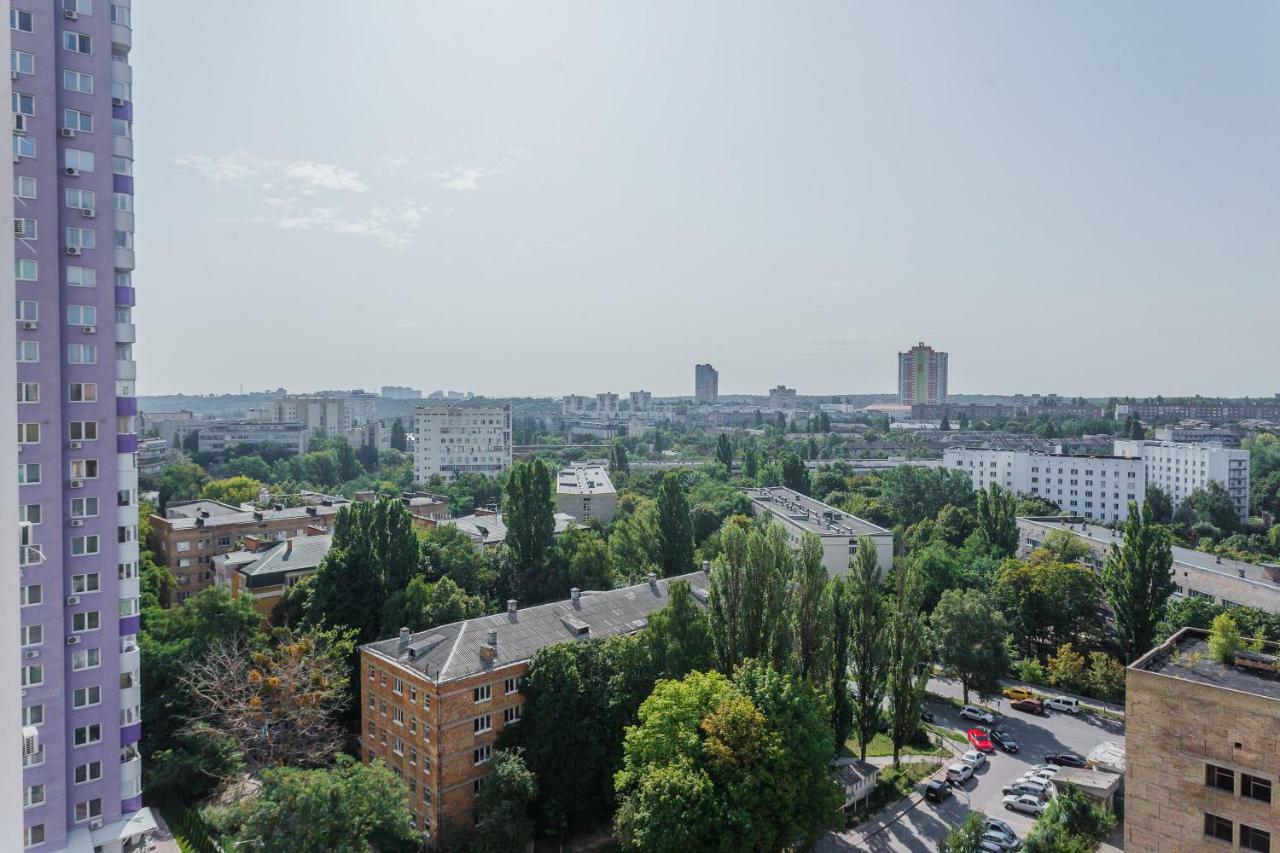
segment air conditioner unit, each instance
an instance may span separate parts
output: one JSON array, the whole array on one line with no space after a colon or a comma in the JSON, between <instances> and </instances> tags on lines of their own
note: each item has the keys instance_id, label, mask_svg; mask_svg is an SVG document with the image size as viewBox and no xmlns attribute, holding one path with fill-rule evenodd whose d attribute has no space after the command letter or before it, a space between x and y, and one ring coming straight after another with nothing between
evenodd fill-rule
<instances>
[{"instance_id":1,"label":"air conditioner unit","mask_svg":"<svg viewBox=\"0 0 1280 853\"><path fill-rule=\"evenodd\" d=\"M68 127L62 127L60 130L61 136L67 138L72 138L76 136L76 130L72 128Z\"/></svg>"},{"instance_id":2,"label":"air conditioner unit","mask_svg":"<svg viewBox=\"0 0 1280 853\"><path fill-rule=\"evenodd\" d=\"M89 822L89 827L91 830L100 828L103 826L103 822L100 818Z\"/></svg>"},{"instance_id":3,"label":"air conditioner unit","mask_svg":"<svg viewBox=\"0 0 1280 853\"><path fill-rule=\"evenodd\" d=\"M13 131L17 133L25 133L26 129L26 116L23 114L17 113L12 116L13 122Z\"/></svg>"},{"instance_id":4,"label":"air conditioner unit","mask_svg":"<svg viewBox=\"0 0 1280 853\"><path fill-rule=\"evenodd\" d=\"M38 323L35 321L24 321L22 325L23 330L29 331L33 331L38 329Z\"/></svg>"},{"instance_id":5,"label":"air conditioner unit","mask_svg":"<svg viewBox=\"0 0 1280 853\"><path fill-rule=\"evenodd\" d=\"M77 519L79 518L70 520L70 527L83 527L85 523L83 519Z\"/></svg>"},{"instance_id":6,"label":"air conditioner unit","mask_svg":"<svg viewBox=\"0 0 1280 853\"><path fill-rule=\"evenodd\" d=\"M82 250L81 247L75 246L68 246L66 250L67 255L72 256L78 256L82 254Z\"/></svg>"},{"instance_id":7,"label":"air conditioner unit","mask_svg":"<svg viewBox=\"0 0 1280 853\"><path fill-rule=\"evenodd\" d=\"M69 449L77 450L82 448L82 442L78 441L70 441L69 444Z\"/></svg>"},{"instance_id":8,"label":"air conditioner unit","mask_svg":"<svg viewBox=\"0 0 1280 853\"><path fill-rule=\"evenodd\" d=\"M82 331L86 334L96 334L98 328L94 325L87 325L82 327Z\"/></svg>"},{"instance_id":9,"label":"air conditioner unit","mask_svg":"<svg viewBox=\"0 0 1280 853\"><path fill-rule=\"evenodd\" d=\"M83 481L79 480L71 480L69 484L69 488L76 489L83 488Z\"/></svg>"},{"instance_id":10,"label":"air conditioner unit","mask_svg":"<svg viewBox=\"0 0 1280 853\"><path fill-rule=\"evenodd\" d=\"M77 645L81 642L81 638L77 635L71 635L66 638L66 645Z\"/></svg>"},{"instance_id":11,"label":"air conditioner unit","mask_svg":"<svg viewBox=\"0 0 1280 853\"><path fill-rule=\"evenodd\" d=\"M96 218L96 213L95 209L91 208L82 208L81 211L82 216L86 218Z\"/></svg>"},{"instance_id":12,"label":"air conditioner unit","mask_svg":"<svg viewBox=\"0 0 1280 853\"><path fill-rule=\"evenodd\" d=\"M80 172L78 168L72 167L66 167L64 170L64 174L68 176L79 176Z\"/></svg>"},{"instance_id":13,"label":"air conditioner unit","mask_svg":"<svg viewBox=\"0 0 1280 853\"><path fill-rule=\"evenodd\" d=\"M33 660L38 658L41 653L37 650L32 649L25 652L24 657L29 660Z\"/></svg>"},{"instance_id":14,"label":"air conditioner unit","mask_svg":"<svg viewBox=\"0 0 1280 853\"><path fill-rule=\"evenodd\" d=\"M34 726L24 726L22 729L24 758L36 755L39 751L39 729ZM23 690L24 696L27 692Z\"/></svg>"},{"instance_id":15,"label":"air conditioner unit","mask_svg":"<svg viewBox=\"0 0 1280 853\"><path fill-rule=\"evenodd\" d=\"M80 603L80 596L68 596L65 601L67 606L74 606Z\"/></svg>"},{"instance_id":16,"label":"air conditioner unit","mask_svg":"<svg viewBox=\"0 0 1280 853\"><path fill-rule=\"evenodd\" d=\"M113 97L112 100L113 105L118 106L123 106L125 102L122 97Z\"/></svg>"},{"instance_id":17,"label":"air conditioner unit","mask_svg":"<svg viewBox=\"0 0 1280 853\"><path fill-rule=\"evenodd\" d=\"M78 20L78 12L74 10L64 10L64 17L69 20Z\"/></svg>"}]
</instances>

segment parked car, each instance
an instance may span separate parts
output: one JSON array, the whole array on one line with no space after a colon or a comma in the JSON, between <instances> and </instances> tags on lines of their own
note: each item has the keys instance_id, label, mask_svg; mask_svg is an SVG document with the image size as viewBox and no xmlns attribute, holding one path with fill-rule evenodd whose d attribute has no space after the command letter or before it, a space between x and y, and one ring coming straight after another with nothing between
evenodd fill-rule
<instances>
[{"instance_id":1,"label":"parked car","mask_svg":"<svg viewBox=\"0 0 1280 853\"><path fill-rule=\"evenodd\" d=\"M1063 752L1059 753L1050 753L1045 756L1045 762L1054 765L1082 768L1086 766L1086 759L1078 754L1071 752Z\"/></svg>"},{"instance_id":2,"label":"parked car","mask_svg":"<svg viewBox=\"0 0 1280 853\"><path fill-rule=\"evenodd\" d=\"M994 751L991 740L984 730L976 728L972 728L967 731L966 735L969 742L974 748L983 752L990 752Z\"/></svg>"},{"instance_id":3,"label":"parked car","mask_svg":"<svg viewBox=\"0 0 1280 853\"><path fill-rule=\"evenodd\" d=\"M1047 808L1047 804L1034 795L1024 794L1004 796L1002 801L1005 808L1010 810L1017 811L1039 817Z\"/></svg>"},{"instance_id":4,"label":"parked car","mask_svg":"<svg viewBox=\"0 0 1280 853\"><path fill-rule=\"evenodd\" d=\"M931 723L935 721L935 715L925 707L921 705L920 714L920 720L924 722L929 722Z\"/></svg>"},{"instance_id":5,"label":"parked car","mask_svg":"<svg viewBox=\"0 0 1280 853\"><path fill-rule=\"evenodd\" d=\"M1028 775L1024 775L1011 784L1023 784L1031 786L1038 795L1045 799L1049 799L1056 795L1056 788L1051 781L1035 777ZM1024 793L1030 793L1033 791L1024 791Z\"/></svg>"},{"instance_id":6,"label":"parked car","mask_svg":"<svg viewBox=\"0 0 1280 853\"><path fill-rule=\"evenodd\" d=\"M1015 687L1004 688L1002 692L1005 697L1014 700L1022 700L1035 698L1033 692L1025 688Z\"/></svg>"},{"instance_id":7,"label":"parked car","mask_svg":"<svg viewBox=\"0 0 1280 853\"><path fill-rule=\"evenodd\" d=\"M961 757L962 762L969 765L975 770L985 764L987 760L986 754L978 750L967 750Z\"/></svg>"},{"instance_id":8,"label":"parked car","mask_svg":"<svg viewBox=\"0 0 1280 853\"><path fill-rule=\"evenodd\" d=\"M963 706L959 714L961 717L990 725L994 722L994 715L973 704L968 704Z\"/></svg>"},{"instance_id":9,"label":"parked car","mask_svg":"<svg viewBox=\"0 0 1280 853\"><path fill-rule=\"evenodd\" d=\"M1031 770L1035 772L1042 772L1051 775L1056 774L1060 768L1058 765L1046 763L1040 763L1032 766Z\"/></svg>"},{"instance_id":10,"label":"parked car","mask_svg":"<svg viewBox=\"0 0 1280 853\"><path fill-rule=\"evenodd\" d=\"M1045 782L1052 782L1054 774L1043 770L1037 770L1033 769L1024 774L1022 778L1034 779Z\"/></svg>"},{"instance_id":11,"label":"parked car","mask_svg":"<svg viewBox=\"0 0 1280 853\"><path fill-rule=\"evenodd\" d=\"M1004 821L995 818L987 817L985 823L986 830L999 832L1012 839L1016 839L1017 835L1009 824Z\"/></svg>"},{"instance_id":12,"label":"parked car","mask_svg":"<svg viewBox=\"0 0 1280 853\"><path fill-rule=\"evenodd\" d=\"M974 768L969 765L962 762L957 762L948 766L946 770L946 777L948 782L953 785L963 785L963 783L973 776Z\"/></svg>"},{"instance_id":13,"label":"parked car","mask_svg":"<svg viewBox=\"0 0 1280 853\"><path fill-rule=\"evenodd\" d=\"M982 853L1003 853L1002 848L992 841L984 839L979 841L978 848Z\"/></svg>"},{"instance_id":14,"label":"parked car","mask_svg":"<svg viewBox=\"0 0 1280 853\"><path fill-rule=\"evenodd\" d=\"M1041 799L1047 799L1052 795L1047 783L1024 778L1020 778L1002 787L1002 794L1009 795L1028 795L1037 797Z\"/></svg>"},{"instance_id":15,"label":"parked car","mask_svg":"<svg viewBox=\"0 0 1280 853\"><path fill-rule=\"evenodd\" d=\"M925 798L935 803L940 804L950 797L952 792L949 785L939 780L931 780L925 788Z\"/></svg>"},{"instance_id":16,"label":"parked car","mask_svg":"<svg viewBox=\"0 0 1280 853\"><path fill-rule=\"evenodd\" d=\"M1021 846L1021 842L1015 838L1010 838L1000 832L988 830L983 837L981 841L995 845L1000 851L1013 851L1018 850Z\"/></svg>"},{"instance_id":17,"label":"parked car","mask_svg":"<svg viewBox=\"0 0 1280 853\"><path fill-rule=\"evenodd\" d=\"M1011 707L1016 710L1024 712L1043 716L1047 714L1043 702L1036 699L1021 699L1011 703Z\"/></svg>"},{"instance_id":18,"label":"parked car","mask_svg":"<svg viewBox=\"0 0 1280 853\"><path fill-rule=\"evenodd\" d=\"M1049 708L1058 711L1075 714L1080 712L1079 700L1070 697L1058 696L1049 699L1045 701L1045 705Z\"/></svg>"},{"instance_id":19,"label":"parked car","mask_svg":"<svg viewBox=\"0 0 1280 853\"><path fill-rule=\"evenodd\" d=\"M1019 749L1019 745L1012 735L1006 731L999 729L995 729L990 732L990 740L1001 747L1005 751L1011 753L1016 753Z\"/></svg>"}]
</instances>

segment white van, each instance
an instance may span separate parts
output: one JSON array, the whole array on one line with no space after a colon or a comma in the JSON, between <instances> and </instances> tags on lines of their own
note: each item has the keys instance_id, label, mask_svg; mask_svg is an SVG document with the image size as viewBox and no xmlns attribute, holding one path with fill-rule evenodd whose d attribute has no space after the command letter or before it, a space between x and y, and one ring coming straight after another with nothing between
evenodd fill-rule
<instances>
[{"instance_id":1,"label":"white van","mask_svg":"<svg viewBox=\"0 0 1280 853\"><path fill-rule=\"evenodd\" d=\"M1075 714L1080 712L1079 700L1070 697L1060 696L1048 699L1044 702L1045 706L1054 710L1064 712Z\"/></svg>"}]
</instances>

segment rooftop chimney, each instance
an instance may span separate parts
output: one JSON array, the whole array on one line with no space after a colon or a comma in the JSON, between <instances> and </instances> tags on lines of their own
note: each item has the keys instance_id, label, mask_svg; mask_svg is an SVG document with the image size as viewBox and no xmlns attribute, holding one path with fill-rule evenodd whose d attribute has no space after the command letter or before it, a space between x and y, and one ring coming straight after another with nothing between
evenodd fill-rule
<instances>
[{"instance_id":1,"label":"rooftop chimney","mask_svg":"<svg viewBox=\"0 0 1280 853\"><path fill-rule=\"evenodd\" d=\"M406 652L410 641L411 633L410 629L407 627L402 627L399 632L398 653L402 655Z\"/></svg>"},{"instance_id":2,"label":"rooftop chimney","mask_svg":"<svg viewBox=\"0 0 1280 853\"><path fill-rule=\"evenodd\" d=\"M286 539L286 545L285 549L284 554L287 557L291 555L293 547L293 538Z\"/></svg>"},{"instance_id":3,"label":"rooftop chimney","mask_svg":"<svg viewBox=\"0 0 1280 853\"><path fill-rule=\"evenodd\" d=\"M507 612L514 615L517 611L517 599L507 599Z\"/></svg>"},{"instance_id":4,"label":"rooftop chimney","mask_svg":"<svg viewBox=\"0 0 1280 853\"><path fill-rule=\"evenodd\" d=\"M650 572L647 576L649 585L656 589L657 585L657 574Z\"/></svg>"},{"instance_id":5,"label":"rooftop chimney","mask_svg":"<svg viewBox=\"0 0 1280 853\"><path fill-rule=\"evenodd\" d=\"M702 571L705 573L709 573L711 564L709 560L703 560L702 563Z\"/></svg>"},{"instance_id":6,"label":"rooftop chimney","mask_svg":"<svg viewBox=\"0 0 1280 853\"><path fill-rule=\"evenodd\" d=\"M580 589L576 587L570 589L570 593L571 601L575 604L579 602L580 596Z\"/></svg>"},{"instance_id":7,"label":"rooftop chimney","mask_svg":"<svg viewBox=\"0 0 1280 853\"><path fill-rule=\"evenodd\" d=\"M486 636L486 644L491 647L496 647L497 643L497 630L488 630Z\"/></svg>"}]
</instances>

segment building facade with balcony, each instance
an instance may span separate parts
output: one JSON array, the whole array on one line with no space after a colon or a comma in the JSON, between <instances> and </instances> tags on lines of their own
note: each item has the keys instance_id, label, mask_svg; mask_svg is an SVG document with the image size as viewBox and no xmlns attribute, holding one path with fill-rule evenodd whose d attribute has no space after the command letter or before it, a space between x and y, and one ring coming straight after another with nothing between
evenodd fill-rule
<instances>
[{"instance_id":1,"label":"building facade with balcony","mask_svg":"<svg viewBox=\"0 0 1280 853\"><path fill-rule=\"evenodd\" d=\"M920 342L909 350L898 354L898 384L900 405L914 405L921 404L937 406L946 404L948 375L948 355Z\"/></svg>"},{"instance_id":2,"label":"building facade with balcony","mask_svg":"<svg viewBox=\"0 0 1280 853\"><path fill-rule=\"evenodd\" d=\"M709 363L695 365L695 387L694 402L701 405L715 405L718 401L718 371Z\"/></svg>"},{"instance_id":3,"label":"building facade with balcony","mask_svg":"<svg viewBox=\"0 0 1280 853\"><path fill-rule=\"evenodd\" d=\"M1219 482L1226 490L1241 522L1248 520L1250 493L1250 452L1244 449L1230 448L1217 443L1179 443L1163 441L1116 440L1114 446L1116 455L1144 460L1148 484L1157 486L1168 495L1175 510L1194 492L1205 489L1213 482Z\"/></svg>"},{"instance_id":4,"label":"building facade with balcony","mask_svg":"<svg viewBox=\"0 0 1280 853\"><path fill-rule=\"evenodd\" d=\"M511 408L509 404L483 406L471 405L430 404L416 408L414 419L415 440L414 447L414 477L416 483L424 483L436 473L450 480L462 473L480 473L493 476L510 467L512 460L512 433Z\"/></svg>"},{"instance_id":5,"label":"building facade with balcony","mask_svg":"<svg viewBox=\"0 0 1280 853\"><path fill-rule=\"evenodd\" d=\"M137 406L133 355L134 251L133 123L130 0L12 0L10 17L18 373L19 511L41 558L21 567L22 715L39 733L39 750L24 759L24 846L42 850L130 850L155 826L141 798L138 629Z\"/></svg>"}]
</instances>

